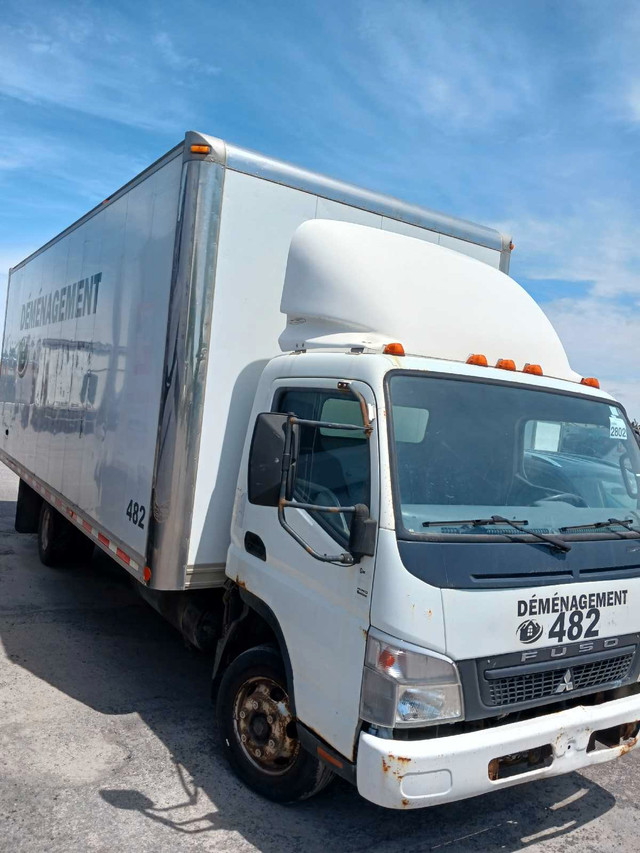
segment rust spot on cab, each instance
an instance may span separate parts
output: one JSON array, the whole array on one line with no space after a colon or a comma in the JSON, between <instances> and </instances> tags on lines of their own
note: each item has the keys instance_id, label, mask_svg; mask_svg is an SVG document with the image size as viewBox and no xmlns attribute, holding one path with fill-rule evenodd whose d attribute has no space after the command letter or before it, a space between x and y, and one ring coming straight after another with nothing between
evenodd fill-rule
<instances>
[{"instance_id":1,"label":"rust spot on cab","mask_svg":"<svg viewBox=\"0 0 640 853\"><path fill-rule=\"evenodd\" d=\"M410 762L412 760L411 759L406 757L398 756L396 760L399 762L400 762L405 764Z\"/></svg>"},{"instance_id":2,"label":"rust spot on cab","mask_svg":"<svg viewBox=\"0 0 640 853\"><path fill-rule=\"evenodd\" d=\"M402 806L404 807L408 807L410 801L406 798L403 798L402 801Z\"/></svg>"},{"instance_id":3,"label":"rust spot on cab","mask_svg":"<svg viewBox=\"0 0 640 853\"><path fill-rule=\"evenodd\" d=\"M238 586L243 589L246 589L246 582L240 579L237 575L235 581Z\"/></svg>"},{"instance_id":4,"label":"rust spot on cab","mask_svg":"<svg viewBox=\"0 0 640 853\"><path fill-rule=\"evenodd\" d=\"M488 767L488 776L491 781L496 781L499 776L499 761L497 758L490 761Z\"/></svg>"},{"instance_id":5,"label":"rust spot on cab","mask_svg":"<svg viewBox=\"0 0 640 853\"><path fill-rule=\"evenodd\" d=\"M382 757L382 762L383 772L386 773L390 770L390 766L386 761L384 757Z\"/></svg>"}]
</instances>

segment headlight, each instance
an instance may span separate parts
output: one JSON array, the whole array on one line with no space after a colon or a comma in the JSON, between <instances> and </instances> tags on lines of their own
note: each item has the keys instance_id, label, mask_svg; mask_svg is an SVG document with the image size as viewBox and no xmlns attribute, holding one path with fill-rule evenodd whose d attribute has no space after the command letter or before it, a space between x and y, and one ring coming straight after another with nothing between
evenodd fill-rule
<instances>
[{"instance_id":1,"label":"headlight","mask_svg":"<svg viewBox=\"0 0 640 853\"><path fill-rule=\"evenodd\" d=\"M456 665L442 656L389 642L380 635L370 633L367 640L360 713L362 719L388 728L419 726L463 719L462 693Z\"/></svg>"}]
</instances>

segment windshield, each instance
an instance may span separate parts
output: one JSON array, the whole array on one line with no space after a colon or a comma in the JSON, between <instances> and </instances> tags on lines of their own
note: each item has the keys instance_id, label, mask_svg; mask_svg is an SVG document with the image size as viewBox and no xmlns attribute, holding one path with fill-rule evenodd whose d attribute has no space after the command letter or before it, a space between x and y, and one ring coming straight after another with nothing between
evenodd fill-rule
<instances>
[{"instance_id":1,"label":"windshield","mask_svg":"<svg viewBox=\"0 0 640 853\"><path fill-rule=\"evenodd\" d=\"M548 534L627 536L640 529L638 486L640 475L640 449L623 411L613 403L573 395L503 384L430 377L426 375L397 373L389 377L396 502L404 535L414 536L506 535L519 540L523 534L506 523L505 519L515 520L529 532ZM609 519L626 522L622 526Z\"/></svg>"}]
</instances>

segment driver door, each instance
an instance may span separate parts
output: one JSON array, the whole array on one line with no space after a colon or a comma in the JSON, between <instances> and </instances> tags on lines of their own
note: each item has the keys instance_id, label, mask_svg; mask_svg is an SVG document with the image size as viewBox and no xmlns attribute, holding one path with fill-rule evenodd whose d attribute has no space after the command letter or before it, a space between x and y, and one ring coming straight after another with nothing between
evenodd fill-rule
<instances>
[{"instance_id":1,"label":"driver door","mask_svg":"<svg viewBox=\"0 0 640 853\"><path fill-rule=\"evenodd\" d=\"M318 561L278 524L276 508L246 504L244 528L258 535L265 544L266 560L256 560L249 585L274 611L285 638L293 669L296 716L344 755L351 757L359 714L360 692L375 558L365 556L355 565L342 565ZM374 429L368 439L363 432L310 427L300 427L298 458L292 496L295 501L327 506L368 505L372 519L379 519L378 437L372 388L361 382L351 382L351 386L364 396ZM285 379L273 384L271 411L294 414L305 419L363 425L359 401L338 388L338 379ZM286 520L311 547L325 556L347 552L351 515L346 513L322 513L286 508Z\"/></svg>"}]
</instances>

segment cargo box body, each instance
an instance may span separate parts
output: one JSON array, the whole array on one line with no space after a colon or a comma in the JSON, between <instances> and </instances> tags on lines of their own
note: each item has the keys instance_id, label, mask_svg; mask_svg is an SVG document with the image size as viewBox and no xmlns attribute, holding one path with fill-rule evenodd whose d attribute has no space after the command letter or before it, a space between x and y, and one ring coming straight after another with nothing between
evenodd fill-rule
<instances>
[{"instance_id":1,"label":"cargo box body","mask_svg":"<svg viewBox=\"0 0 640 853\"><path fill-rule=\"evenodd\" d=\"M286 323L279 307L289 247L295 229L308 219L339 219L394 231L445 245L508 271L509 243L498 232L378 196L224 144L221 140L189 132L184 142L99 206L10 272L0 379L0 457L49 500L65 508L82 527L140 579L147 566L151 568L150 587L169 590L222 584L239 462L258 379L266 362L278 353L278 338ZM193 144L208 146L209 154L192 154Z\"/></svg>"}]
</instances>

